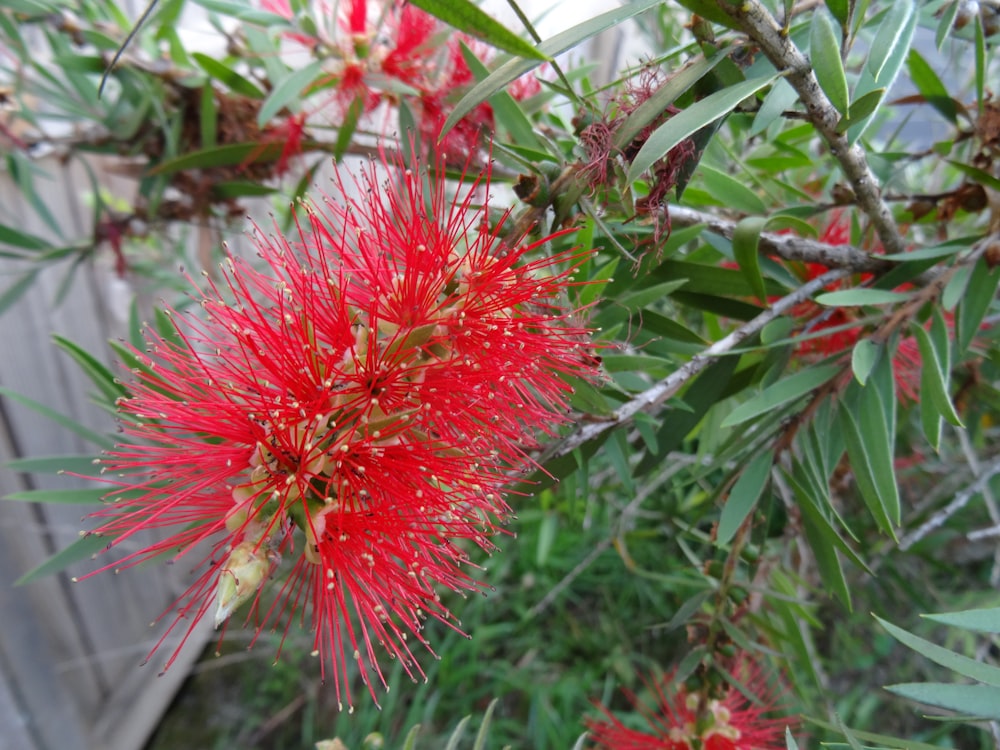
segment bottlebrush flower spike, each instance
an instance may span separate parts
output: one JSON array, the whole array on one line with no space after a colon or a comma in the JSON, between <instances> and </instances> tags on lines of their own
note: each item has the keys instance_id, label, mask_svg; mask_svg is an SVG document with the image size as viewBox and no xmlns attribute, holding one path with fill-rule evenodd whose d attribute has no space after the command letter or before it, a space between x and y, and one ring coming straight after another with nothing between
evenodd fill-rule
<instances>
[{"instance_id":1,"label":"bottlebrush flower spike","mask_svg":"<svg viewBox=\"0 0 1000 750\"><path fill-rule=\"evenodd\" d=\"M656 697L656 706L648 706L629 690L627 696L648 726L642 729L631 728L604 706L598 706L605 719L588 719L586 723L597 748L612 750L781 750L785 745L783 738L786 719L769 718L767 714L776 708L776 697L767 687L760 669L754 662L743 660L737 663L733 675L741 684L758 691L756 703L752 702L736 688L726 682L716 694L691 692L683 685L676 684L672 673L648 685Z\"/></svg>"},{"instance_id":2,"label":"bottlebrush flower spike","mask_svg":"<svg viewBox=\"0 0 1000 750\"><path fill-rule=\"evenodd\" d=\"M485 586L469 574L468 542L490 552L494 535L510 512L501 492L510 471L524 465L535 434L549 432L568 417L566 374L592 378L595 366L586 346L587 334L561 302L580 257L575 251L539 257L541 242L507 244L476 196L488 197L489 171L449 192L441 168L416 173L384 155L355 184L356 197L309 207L295 238L256 236L263 271L237 258L226 261L221 281L199 298L204 316L185 316L174 341L149 332L147 353L133 352L140 364L120 409L127 440L102 460L113 489L96 532L120 543L146 529L170 529L166 539L133 552L112 567L127 567L169 552L173 560L191 559L199 577L176 604L175 626L190 632L206 615L222 626L242 604L251 603L243 625L280 628L286 636L299 609L311 629L323 676L332 676L339 701L355 664L374 699L376 680L386 687L377 651L401 660L411 679L422 675L408 637L430 649L421 631L428 617L459 627L437 590L482 591Z\"/></svg>"}]
</instances>

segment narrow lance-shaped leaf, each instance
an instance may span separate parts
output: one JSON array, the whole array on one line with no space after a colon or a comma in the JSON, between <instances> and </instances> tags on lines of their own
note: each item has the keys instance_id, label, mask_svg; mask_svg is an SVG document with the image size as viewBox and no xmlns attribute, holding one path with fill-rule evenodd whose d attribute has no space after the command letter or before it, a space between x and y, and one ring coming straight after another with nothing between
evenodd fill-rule
<instances>
[{"instance_id":1,"label":"narrow lance-shaped leaf","mask_svg":"<svg viewBox=\"0 0 1000 750\"><path fill-rule=\"evenodd\" d=\"M960 427L964 426L953 405L948 391L948 382L950 375L950 357L946 330L943 341L933 336L919 324L914 324L912 330L917 340L922 362L921 391L921 401L928 400L932 403L938 414L955 426ZM937 318L941 315L937 310ZM945 326L942 318L941 326Z\"/></svg>"},{"instance_id":2,"label":"narrow lance-shaped leaf","mask_svg":"<svg viewBox=\"0 0 1000 750\"><path fill-rule=\"evenodd\" d=\"M948 120L953 124L957 124L958 105L934 70L926 61L917 49L913 48L909 52L907 63L910 78L924 99Z\"/></svg>"},{"instance_id":3,"label":"narrow lance-shaped leaf","mask_svg":"<svg viewBox=\"0 0 1000 750\"><path fill-rule=\"evenodd\" d=\"M497 48L518 56L545 61L552 59L518 36L485 12L470 0L409 0L412 5L436 17L455 29L464 32Z\"/></svg>"},{"instance_id":4,"label":"narrow lance-shaped leaf","mask_svg":"<svg viewBox=\"0 0 1000 750\"><path fill-rule=\"evenodd\" d=\"M880 25L872 44L866 65L867 69L875 80L879 80L885 66L892 58L898 54L900 47L909 47L909 41L905 33L910 21L915 12L913 0L897 0L889 5L889 9Z\"/></svg>"},{"instance_id":5,"label":"narrow lance-shaped leaf","mask_svg":"<svg viewBox=\"0 0 1000 750\"><path fill-rule=\"evenodd\" d=\"M722 422L721 427L730 427L741 423L760 415L774 410L808 394L841 372L841 367L834 364L827 364L810 367L781 380L766 388L758 394L733 410Z\"/></svg>"},{"instance_id":6,"label":"narrow lance-shaped leaf","mask_svg":"<svg viewBox=\"0 0 1000 750\"><path fill-rule=\"evenodd\" d=\"M849 98L847 81L840 52L840 40L831 18L825 11L814 11L810 33L810 55L813 71L821 88L835 108L846 117L849 110Z\"/></svg>"},{"instance_id":7,"label":"narrow lance-shaped leaf","mask_svg":"<svg viewBox=\"0 0 1000 750\"><path fill-rule=\"evenodd\" d=\"M993 686L1000 687L1000 668L957 653L915 635L877 616L873 617L897 640L926 658L949 669L961 675Z\"/></svg>"},{"instance_id":8,"label":"narrow lance-shaped leaf","mask_svg":"<svg viewBox=\"0 0 1000 750\"><path fill-rule=\"evenodd\" d=\"M258 113L257 120L258 126L263 127L277 114L299 100L304 90L311 86L323 70L323 61L317 61L297 70L278 82L263 103Z\"/></svg>"},{"instance_id":9,"label":"narrow lance-shaped leaf","mask_svg":"<svg viewBox=\"0 0 1000 750\"><path fill-rule=\"evenodd\" d=\"M747 80L716 92L693 104L671 118L652 133L633 160L626 178L627 184L631 184L680 142L705 126L728 114L743 101L772 82L777 75L768 75Z\"/></svg>"},{"instance_id":10,"label":"narrow lance-shaped leaf","mask_svg":"<svg viewBox=\"0 0 1000 750\"><path fill-rule=\"evenodd\" d=\"M864 386L884 349L869 338L863 338L858 341L853 348L851 361L852 371L859 384Z\"/></svg>"},{"instance_id":11,"label":"narrow lance-shaped leaf","mask_svg":"<svg viewBox=\"0 0 1000 750\"><path fill-rule=\"evenodd\" d=\"M903 683L894 685L889 685L885 688L893 693L917 702L957 712L963 716L992 720L1000 720L1000 688L983 685L971 685L940 683Z\"/></svg>"},{"instance_id":12,"label":"narrow lance-shaped leaf","mask_svg":"<svg viewBox=\"0 0 1000 750\"><path fill-rule=\"evenodd\" d=\"M747 517L752 512L768 481L774 455L770 452L762 452L753 457L742 470L731 490L722 511L717 529L716 542L720 545L728 544Z\"/></svg>"},{"instance_id":13,"label":"narrow lance-shaped leaf","mask_svg":"<svg viewBox=\"0 0 1000 750\"><path fill-rule=\"evenodd\" d=\"M110 539L92 534L82 536L77 540L24 575L16 581L16 585L23 585L38 579L61 571L75 563L93 556L107 547Z\"/></svg>"},{"instance_id":14,"label":"narrow lance-shaped leaf","mask_svg":"<svg viewBox=\"0 0 1000 750\"><path fill-rule=\"evenodd\" d=\"M1000 607L966 610L950 613L927 614L922 616L933 621L978 632L1000 634Z\"/></svg>"},{"instance_id":15,"label":"narrow lance-shaped leaf","mask_svg":"<svg viewBox=\"0 0 1000 750\"><path fill-rule=\"evenodd\" d=\"M540 43L536 50L549 57L555 57L589 38L645 11L659 4L662 0L635 0L623 6L598 15ZM513 59L502 65L485 79L474 86L455 106L442 127L438 137L443 137L451 128L477 106L521 76L542 64L543 59Z\"/></svg>"},{"instance_id":16,"label":"narrow lance-shaped leaf","mask_svg":"<svg viewBox=\"0 0 1000 750\"><path fill-rule=\"evenodd\" d=\"M738 222L733 232L732 245L735 259L740 269L753 289L755 295L761 302L766 302L767 294L761 270L758 250L760 235L766 226L768 221L766 217L751 216L744 218Z\"/></svg>"},{"instance_id":17,"label":"narrow lance-shaped leaf","mask_svg":"<svg viewBox=\"0 0 1000 750\"><path fill-rule=\"evenodd\" d=\"M957 355L961 356L967 350L978 331L993 301L1000 278L1000 269L990 267L985 259L979 259L968 279L968 283L958 303L956 333Z\"/></svg>"}]
</instances>

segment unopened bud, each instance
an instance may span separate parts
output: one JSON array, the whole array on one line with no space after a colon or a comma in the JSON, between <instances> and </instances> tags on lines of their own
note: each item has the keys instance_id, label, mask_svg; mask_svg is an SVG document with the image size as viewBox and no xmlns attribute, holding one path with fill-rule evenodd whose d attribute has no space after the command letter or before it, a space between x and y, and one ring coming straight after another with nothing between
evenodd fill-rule
<instances>
[{"instance_id":1,"label":"unopened bud","mask_svg":"<svg viewBox=\"0 0 1000 750\"><path fill-rule=\"evenodd\" d=\"M217 606L214 623L216 629L226 621L237 608L254 596L268 576L272 565L264 548L259 541L247 541L240 542L231 552L219 575L216 600Z\"/></svg>"}]
</instances>

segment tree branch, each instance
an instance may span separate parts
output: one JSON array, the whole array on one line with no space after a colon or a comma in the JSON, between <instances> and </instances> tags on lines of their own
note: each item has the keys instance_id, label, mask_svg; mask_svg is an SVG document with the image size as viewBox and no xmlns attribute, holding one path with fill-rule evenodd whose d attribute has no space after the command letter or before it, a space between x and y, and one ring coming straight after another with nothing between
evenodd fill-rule
<instances>
[{"instance_id":1,"label":"tree branch","mask_svg":"<svg viewBox=\"0 0 1000 750\"><path fill-rule=\"evenodd\" d=\"M567 436L548 445L536 461L540 466L552 459L568 455L581 446L605 432L628 423L640 412L653 412L710 364L759 332L770 322L832 283L849 275L851 271L844 269L834 269L810 281L772 304L770 308L710 346L666 377L619 407L610 417L599 422L589 422L580 424Z\"/></svg>"},{"instance_id":2,"label":"tree branch","mask_svg":"<svg viewBox=\"0 0 1000 750\"><path fill-rule=\"evenodd\" d=\"M786 260L818 263L831 268L841 268L856 272L880 273L892 268L894 264L850 245L834 245L795 236L763 232L760 236L759 247L762 251L776 255ZM671 225L684 227L703 224L712 232L731 240L737 224L709 213L686 207L671 205L669 209Z\"/></svg>"},{"instance_id":3,"label":"tree branch","mask_svg":"<svg viewBox=\"0 0 1000 750\"><path fill-rule=\"evenodd\" d=\"M757 45L777 69L787 73L787 79L799 96L806 109L807 117L828 145L852 188L859 206L869 218L886 252L892 254L906 251L905 245L888 205L882 200L878 181L869 167L863 150L859 146L849 144L845 134L837 132L840 115L822 91L813 73L810 62L785 34L766 8L757 0L743 0L735 5L724 1L716 4L732 18Z\"/></svg>"}]
</instances>

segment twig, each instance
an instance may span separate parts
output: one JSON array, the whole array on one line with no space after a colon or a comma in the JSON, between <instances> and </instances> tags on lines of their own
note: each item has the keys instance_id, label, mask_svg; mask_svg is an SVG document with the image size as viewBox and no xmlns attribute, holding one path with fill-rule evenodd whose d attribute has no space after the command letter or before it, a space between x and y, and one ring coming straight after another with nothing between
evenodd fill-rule
<instances>
[{"instance_id":1,"label":"twig","mask_svg":"<svg viewBox=\"0 0 1000 750\"><path fill-rule=\"evenodd\" d=\"M905 252L905 245L888 205L882 200L878 181L868 165L864 152L858 145L851 145L845 134L837 131L840 115L820 88L809 61L793 43L767 9L757 0L745 0L737 4L719 3L719 7L734 19L779 71L786 72L788 81L798 94L806 109L807 117L828 145L832 154L838 161L853 190L859 206L869 218L883 246L889 254Z\"/></svg>"},{"instance_id":2,"label":"twig","mask_svg":"<svg viewBox=\"0 0 1000 750\"><path fill-rule=\"evenodd\" d=\"M883 272L894 266L891 262L850 245L834 245L796 236L762 232L759 241L760 250L774 254L786 260L795 260L810 263L818 263L831 268L841 268L856 272ZM713 233L731 239L736 227L736 223L702 211L682 206L670 205L669 210L671 224L683 227L703 224Z\"/></svg>"},{"instance_id":3,"label":"twig","mask_svg":"<svg viewBox=\"0 0 1000 750\"><path fill-rule=\"evenodd\" d=\"M628 423L640 412L652 412L674 395L687 383L718 358L726 354L757 333L770 322L832 283L849 275L850 271L843 269L834 269L810 281L786 296L774 302L770 308L710 346L669 375L622 405L609 417L599 422L589 422L580 424L568 435L546 447L536 463L543 464L554 458L568 455L581 446L605 432Z\"/></svg>"},{"instance_id":4,"label":"twig","mask_svg":"<svg viewBox=\"0 0 1000 750\"><path fill-rule=\"evenodd\" d=\"M941 526L949 519L968 504L970 500L986 488L990 480L1000 472L1000 458L982 468L982 472L973 483L957 494L951 502L935 514L917 529L903 537L899 544L899 549L905 551L924 538L930 533Z\"/></svg>"}]
</instances>

